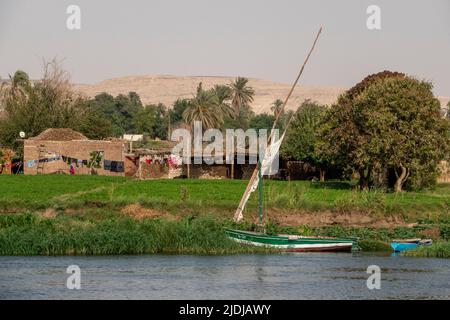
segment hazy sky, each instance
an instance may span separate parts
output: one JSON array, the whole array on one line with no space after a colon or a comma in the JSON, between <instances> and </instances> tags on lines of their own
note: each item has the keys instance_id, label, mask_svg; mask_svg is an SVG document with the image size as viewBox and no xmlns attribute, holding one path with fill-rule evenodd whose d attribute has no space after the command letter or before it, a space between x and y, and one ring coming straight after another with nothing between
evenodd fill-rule
<instances>
[{"instance_id":1,"label":"hazy sky","mask_svg":"<svg viewBox=\"0 0 450 320\"><path fill-rule=\"evenodd\" d=\"M293 80L320 25L324 26L324 31L302 79L302 83L310 85L332 85L348 87L362 79L365 75L386 69L401 71L433 82L437 95L450 96L450 0L369 0L324 0L320 1L280 0L150 0L144 1L42 0L38 1L0 0L0 76L4 78L18 69L23 69L33 78L39 78L42 71L42 58L64 57L64 67L70 71L75 82L91 83L118 76L152 74L245 76L289 83ZM366 9L371 3L381 7L381 30L369 31L366 26ZM71 3L81 7L81 30L67 30L66 23L68 16L66 9Z\"/></svg>"}]
</instances>

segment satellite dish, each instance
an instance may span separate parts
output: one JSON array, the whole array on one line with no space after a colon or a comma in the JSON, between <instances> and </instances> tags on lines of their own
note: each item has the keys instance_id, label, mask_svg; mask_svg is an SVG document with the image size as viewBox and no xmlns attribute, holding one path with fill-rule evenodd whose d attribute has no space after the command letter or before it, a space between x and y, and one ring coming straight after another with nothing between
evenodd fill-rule
<instances>
[{"instance_id":1,"label":"satellite dish","mask_svg":"<svg viewBox=\"0 0 450 320\"><path fill-rule=\"evenodd\" d=\"M21 138L25 138L25 132L21 131L19 134L19 135Z\"/></svg>"}]
</instances>

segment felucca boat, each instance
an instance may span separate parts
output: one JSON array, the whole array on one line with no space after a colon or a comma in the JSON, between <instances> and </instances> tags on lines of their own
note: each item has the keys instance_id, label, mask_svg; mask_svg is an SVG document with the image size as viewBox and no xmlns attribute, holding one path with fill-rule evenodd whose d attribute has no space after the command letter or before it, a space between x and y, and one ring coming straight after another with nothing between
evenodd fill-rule
<instances>
[{"instance_id":1,"label":"felucca boat","mask_svg":"<svg viewBox=\"0 0 450 320\"><path fill-rule=\"evenodd\" d=\"M268 144L262 161L258 160L258 164L251 177L234 216L234 221L239 223L243 218L243 211L251 193L258 190L259 208L259 228L261 232L248 231L231 229L226 229L225 232L230 239L245 245L259 246L277 249L284 251L306 252L315 251L350 251L353 249L358 249L357 240L353 238L310 237L295 235L270 235L266 233L264 222L263 199L263 175L271 175L271 169L274 159L278 154L279 149L291 120L292 116L287 123L283 134L277 141L273 141L274 135L274 130L295 87L314 48L322 29L320 28L312 47L303 64L297 77L274 122L271 133L268 140Z\"/></svg>"}]
</instances>

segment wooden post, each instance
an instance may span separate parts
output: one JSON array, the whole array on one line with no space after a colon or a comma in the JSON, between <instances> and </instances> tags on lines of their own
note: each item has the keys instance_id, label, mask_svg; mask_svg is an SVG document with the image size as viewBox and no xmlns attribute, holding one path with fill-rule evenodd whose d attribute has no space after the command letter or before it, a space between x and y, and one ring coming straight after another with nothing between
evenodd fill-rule
<instances>
[{"instance_id":1,"label":"wooden post","mask_svg":"<svg viewBox=\"0 0 450 320\"><path fill-rule=\"evenodd\" d=\"M258 199L259 215L259 221L260 227L263 227L263 182L262 169L261 161L258 161L258 179L259 177L258 184L258 191L259 195Z\"/></svg>"},{"instance_id":2,"label":"wooden post","mask_svg":"<svg viewBox=\"0 0 450 320\"><path fill-rule=\"evenodd\" d=\"M231 171L230 178L233 179L234 179L234 156L233 156L231 164Z\"/></svg>"},{"instance_id":3,"label":"wooden post","mask_svg":"<svg viewBox=\"0 0 450 320\"><path fill-rule=\"evenodd\" d=\"M168 109L168 136L166 140L170 141L171 139L171 124L170 109Z\"/></svg>"},{"instance_id":4,"label":"wooden post","mask_svg":"<svg viewBox=\"0 0 450 320\"><path fill-rule=\"evenodd\" d=\"M190 178L190 163L188 163L187 166L187 178Z\"/></svg>"}]
</instances>

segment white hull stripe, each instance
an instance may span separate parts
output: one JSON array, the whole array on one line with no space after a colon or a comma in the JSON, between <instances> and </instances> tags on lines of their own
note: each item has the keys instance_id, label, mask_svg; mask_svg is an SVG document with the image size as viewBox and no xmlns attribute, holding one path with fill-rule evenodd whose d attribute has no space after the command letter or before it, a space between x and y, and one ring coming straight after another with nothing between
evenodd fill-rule
<instances>
[{"instance_id":1,"label":"white hull stripe","mask_svg":"<svg viewBox=\"0 0 450 320\"><path fill-rule=\"evenodd\" d=\"M285 249L297 249L318 248L339 247L348 247L353 245L354 244L350 242L346 243L339 243L317 244L292 244L280 245L264 243L256 242L251 241L247 240L238 239L230 237L233 240L240 243L253 245L256 246L272 247L276 248Z\"/></svg>"}]
</instances>

